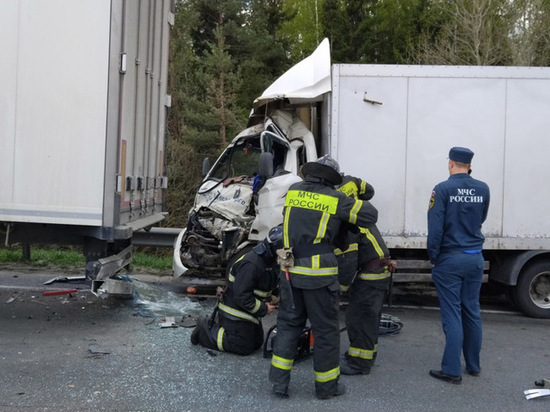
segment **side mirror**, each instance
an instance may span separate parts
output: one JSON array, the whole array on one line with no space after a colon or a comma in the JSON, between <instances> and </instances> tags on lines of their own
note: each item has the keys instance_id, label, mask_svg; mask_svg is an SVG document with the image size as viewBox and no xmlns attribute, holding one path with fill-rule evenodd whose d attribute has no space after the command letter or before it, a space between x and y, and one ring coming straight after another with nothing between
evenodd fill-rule
<instances>
[{"instance_id":1,"label":"side mirror","mask_svg":"<svg viewBox=\"0 0 550 412\"><path fill-rule=\"evenodd\" d=\"M273 154L269 152L264 152L260 154L259 163L259 167L258 171L259 175L260 176L264 178L268 178L272 176L273 174Z\"/></svg>"},{"instance_id":2,"label":"side mirror","mask_svg":"<svg viewBox=\"0 0 550 412\"><path fill-rule=\"evenodd\" d=\"M202 176L205 177L210 169L210 162L208 157L204 158L202 166Z\"/></svg>"}]
</instances>

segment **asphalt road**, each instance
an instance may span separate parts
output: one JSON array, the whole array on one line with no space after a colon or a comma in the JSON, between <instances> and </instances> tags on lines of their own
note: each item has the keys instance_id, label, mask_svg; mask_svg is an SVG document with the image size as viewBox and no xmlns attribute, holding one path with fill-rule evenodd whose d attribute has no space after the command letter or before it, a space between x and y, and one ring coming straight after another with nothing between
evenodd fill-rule
<instances>
[{"instance_id":1,"label":"asphalt road","mask_svg":"<svg viewBox=\"0 0 550 412\"><path fill-rule=\"evenodd\" d=\"M137 293L132 300L101 299L87 292L84 284L55 283L44 287L43 282L57 274L51 272L0 270L0 411L302 411L550 411L550 397L526 401L523 390L534 388L534 380L550 377L550 347L548 339L550 320L533 319L514 312L487 311L483 312L484 334L481 377L464 374L462 385L454 385L435 380L428 375L429 369L438 369L444 342L437 308L416 308L412 306L385 308L383 312L398 317L404 325L399 334L380 337L378 362L369 376L341 376L348 390L344 396L322 401L315 399L311 358L296 364L292 374L289 399L273 398L267 378L269 362L260 351L248 357L210 351L190 343L191 328L185 326L200 314L208 314L213 303L211 299L199 301L169 291L178 290L178 283L165 276L134 274ZM43 292L75 287L79 292L65 295L43 296ZM162 328L160 324L167 315L176 317L176 328ZM275 321L275 316L269 316L263 324L266 331ZM347 336L342 332L342 352L347 347Z\"/></svg>"}]
</instances>

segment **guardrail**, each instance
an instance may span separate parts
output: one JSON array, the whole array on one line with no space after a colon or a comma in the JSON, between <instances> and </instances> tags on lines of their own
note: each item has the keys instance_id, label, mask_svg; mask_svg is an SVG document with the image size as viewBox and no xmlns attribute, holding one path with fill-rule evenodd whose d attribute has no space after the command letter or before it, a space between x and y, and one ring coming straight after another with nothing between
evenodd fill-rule
<instances>
[{"instance_id":1,"label":"guardrail","mask_svg":"<svg viewBox=\"0 0 550 412\"><path fill-rule=\"evenodd\" d=\"M153 227L147 231L143 230L135 231L132 237L132 244L139 246L162 247L173 247L175 241L180 232L184 229L180 228L171 228Z\"/></svg>"}]
</instances>

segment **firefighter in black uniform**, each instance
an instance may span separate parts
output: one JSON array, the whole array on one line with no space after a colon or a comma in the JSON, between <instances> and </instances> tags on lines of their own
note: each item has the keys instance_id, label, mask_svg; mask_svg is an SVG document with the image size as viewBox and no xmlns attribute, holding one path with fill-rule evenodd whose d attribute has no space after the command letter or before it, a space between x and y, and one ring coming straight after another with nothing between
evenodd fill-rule
<instances>
[{"instance_id":1,"label":"firefighter in black uniform","mask_svg":"<svg viewBox=\"0 0 550 412\"><path fill-rule=\"evenodd\" d=\"M334 242L342 221L365 227L377 221L377 211L370 203L357 200L335 190L334 185L340 184L342 180L337 162L326 154L315 162L306 163L302 170L305 180L290 187L285 200L283 227L283 241L285 248L292 248L294 261L290 267L281 269L280 304L277 322L277 334L274 344L269 378L273 385L273 394L282 397L288 397L288 386L299 339L308 318L315 340L315 350L313 356L316 396L322 400L345 393L345 387L338 382L340 373L339 363L340 351L338 269Z\"/></svg>"},{"instance_id":2,"label":"firefighter in black uniform","mask_svg":"<svg viewBox=\"0 0 550 412\"><path fill-rule=\"evenodd\" d=\"M350 344L340 364L341 373L347 375L368 374L373 366L377 353L379 326L383 302L391 280L391 272L393 264L389 257L389 252L383 239L376 225L372 224L365 228L347 230L349 247L345 251L336 250L339 266L339 279L341 288L344 293L349 289L349 302L346 312L346 327ZM373 187L361 179L346 175L338 189L350 196L364 200L370 200L374 194ZM346 230L345 224L342 229Z\"/></svg>"},{"instance_id":3,"label":"firefighter in black uniform","mask_svg":"<svg viewBox=\"0 0 550 412\"><path fill-rule=\"evenodd\" d=\"M261 318L272 313L278 306L270 301L272 291L277 287L279 272L279 267L276 262L276 250L282 248L282 226L271 229L266 239L257 245L234 264L228 274L227 287L222 297L210 318L199 318L197 326L191 336L191 340L194 345L199 344L208 348L243 355L249 355L262 346L264 334Z\"/></svg>"}]
</instances>

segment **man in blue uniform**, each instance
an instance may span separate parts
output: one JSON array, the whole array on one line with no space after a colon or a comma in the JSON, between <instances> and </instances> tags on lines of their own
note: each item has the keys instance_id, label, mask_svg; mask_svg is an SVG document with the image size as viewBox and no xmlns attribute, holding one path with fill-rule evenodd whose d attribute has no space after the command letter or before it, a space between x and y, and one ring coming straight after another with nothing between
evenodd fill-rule
<instances>
[{"instance_id":1,"label":"man in blue uniform","mask_svg":"<svg viewBox=\"0 0 550 412\"><path fill-rule=\"evenodd\" d=\"M461 351L464 356L467 371L470 375L478 376L480 372L480 354L482 339L482 330L479 299L483 272L484 260L481 252L484 239L481 228L487 216L490 197L490 192L487 184L473 178L469 175L471 160L474 154L471 150L461 147L454 147L450 150L448 166L450 175L449 179L435 186L429 203L427 249L430 261L433 265L432 274L440 304L442 326L446 340L441 366L441 370L430 370L430 375L435 378L457 384L461 383Z\"/></svg>"},{"instance_id":2,"label":"man in blue uniform","mask_svg":"<svg viewBox=\"0 0 550 412\"><path fill-rule=\"evenodd\" d=\"M283 225L283 242L286 249L292 248L294 262L282 273L287 287L280 287L281 298L277 321L277 336L274 343L269 379L273 384L273 393L281 397L288 397L288 387L299 338L308 318L315 338L315 348L313 362L316 394L321 400L344 394L345 386L339 383L340 369L339 365L340 349L338 263L334 253L336 236L342 222L363 227L376 223L377 211L370 203L361 201L337 191L334 186L342 182L338 163L326 154L315 162L306 163L303 167L304 181L292 185L286 195ZM289 281L285 279L287 270Z\"/></svg>"},{"instance_id":3,"label":"man in blue uniform","mask_svg":"<svg viewBox=\"0 0 550 412\"><path fill-rule=\"evenodd\" d=\"M227 287L211 318L200 318L191 336L191 342L195 345L200 344L208 348L243 355L249 355L262 346L264 333L261 318L272 313L278 307L269 300L271 293L277 286L279 274L279 267L276 262L276 250L282 248L282 226L277 226L269 231L267 238L234 263L228 274Z\"/></svg>"}]
</instances>

